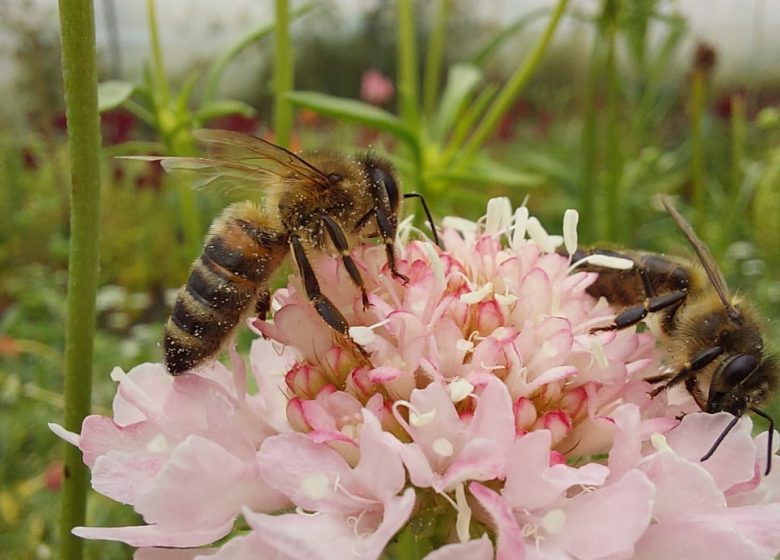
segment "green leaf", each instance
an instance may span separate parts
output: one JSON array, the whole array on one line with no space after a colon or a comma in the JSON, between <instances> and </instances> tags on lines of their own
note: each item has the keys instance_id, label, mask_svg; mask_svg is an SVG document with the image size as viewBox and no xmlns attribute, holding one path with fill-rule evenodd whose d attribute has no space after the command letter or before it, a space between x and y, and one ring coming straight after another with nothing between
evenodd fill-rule
<instances>
[{"instance_id":1,"label":"green leaf","mask_svg":"<svg viewBox=\"0 0 780 560\"><path fill-rule=\"evenodd\" d=\"M418 143L414 133L397 117L393 114L369 104L360 101L314 92L299 91L288 93L285 97L295 104L322 114L346 121L359 123L392 134L410 144L413 148L417 149Z\"/></svg>"},{"instance_id":2,"label":"green leaf","mask_svg":"<svg viewBox=\"0 0 780 560\"><path fill-rule=\"evenodd\" d=\"M98 108L99 112L104 112L115 108L119 106L128 99L135 89L134 85L127 82L116 80L103 82L98 85Z\"/></svg>"},{"instance_id":3,"label":"green leaf","mask_svg":"<svg viewBox=\"0 0 780 560\"><path fill-rule=\"evenodd\" d=\"M242 101L237 100L223 99L224 100L210 101L202 105L199 110L194 113L193 120L202 123L215 118L235 114L239 114L245 117L253 117L256 113L255 109Z\"/></svg>"},{"instance_id":4,"label":"green leaf","mask_svg":"<svg viewBox=\"0 0 780 560\"><path fill-rule=\"evenodd\" d=\"M541 7L524 14L506 27L491 37L487 42L471 59L471 63L476 66L484 66L489 58L510 38L524 29L537 20L547 16L551 13L550 8Z\"/></svg>"},{"instance_id":5,"label":"green leaf","mask_svg":"<svg viewBox=\"0 0 780 560\"><path fill-rule=\"evenodd\" d=\"M474 66L466 64L455 64L450 69L447 81L438 110L433 121L431 133L433 137L443 141L458 117L462 114L468 99L482 78L482 72Z\"/></svg>"},{"instance_id":6,"label":"green leaf","mask_svg":"<svg viewBox=\"0 0 780 560\"><path fill-rule=\"evenodd\" d=\"M515 187L536 187L544 182L544 176L536 174L520 172L512 168L498 163L486 157L477 157L472 160L468 166L452 168L438 171L432 174L431 178L435 180L441 179L451 181L500 184Z\"/></svg>"}]
</instances>

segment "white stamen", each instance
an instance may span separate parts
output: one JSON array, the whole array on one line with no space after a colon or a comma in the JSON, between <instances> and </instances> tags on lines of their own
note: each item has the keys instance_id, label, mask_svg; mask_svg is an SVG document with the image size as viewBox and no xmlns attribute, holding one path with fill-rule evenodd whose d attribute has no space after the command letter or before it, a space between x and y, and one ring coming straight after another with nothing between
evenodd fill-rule
<instances>
[{"instance_id":1,"label":"white stamen","mask_svg":"<svg viewBox=\"0 0 780 560\"><path fill-rule=\"evenodd\" d=\"M538 245L539 245L543 252L549 252L554 249L550 236L536 217L529 217L527 224L527 228L528 234L531 240Z\"/></svg>"},{"instance_id":2,"label":"white stamen","mask_svg":"<svg viewBox=\"0 0 780 560\"><path fill-rule=\"evenodd\" d=\"M301 489L307 497L313 500L321 500L329 496L333 492L328 475L322 472L312 474L303 479L301 483Z\"/></svg>"},{"instance_id":3,"label":"white stamen","mask_svg":"<svg viewBox=\"0 0 780 560\"><path fill-rule=\"evenodd\" d=\"M463 294L460 297L460 301L468 305L477 303L485 299L493 293L493 286L492 282L488 282L482 286L478 289L469 293Z\"/></svg>"},{"instance_id":4,"label":"white stamen","mask_svg":"<svg viewBox=\"0 0 780 560\"><path fill-rule=\"evenodd\" d=\"M462 378L455 378L448 386L448 392L453 403L457 403L460 402L472 394L474 390L474 386L468 381Z\"/></svg>"},{"instance_id":5,"label":"white stamen","mask_svg":"<svg viewBox=\"0 0 780 560\"><path fill-rule=\"evenodd\" d=\"M389 323L390 319L388 318L368 326L354 326L349 328L349 337L355 342L362 345L370 344L374 340L376 336L373 330Z\"/></svg>"},{"instance_id":6,"label":"white stamen","mask_svg":"<svg viewBox=\"0 0 780 560\"><path fill-rule=\"evenodd\" d=\"M409 417L409 421L412 426L417 427L423 427L430 423L434 418L436 413L435 409L429 411L425 413L420 413L410 409Z\"/></svg>"},{"instance_id":7,"label":"white stamen","mask_svg":"<svg viewBox=\"0 0 780 560\"><path fill-rule=\"evenodd\" d=\"M494 297L499 304L508 307L512 305L517 302L518 298L516 295L508 293L504 294L500 294L496 293Z\"/></svg>"},{"instance_id":8,"label":"white stamen","mask_svg":"<svg viewBox=\"0 0 780 560\"><path fill-rule=\"evenodd\" d=\"M125 376L126 378L126 374L121 368L117 367L114 367L111 372L110 374L110 378L115 382L119 383Z\"/></svg>"},{"instance_id":9,"label":"white stamen","mask_svg":"<svg viewBox=\"0 0 780 560\"><path fill-rule=\"evenodd\" d=\"M541 527L549 534L554 535L559 533L564 529L566 520L566 513L561 509L553 509L546 513L541 520Z\"/></svg>"},{"instance_id":10,"label":"white stamen","mask_svg":"<svg viewBox=\"0 0 780 560\"><path fill-rule=\"evenodd\" d=\"M489 200L487 206L485 225L485 232L490 235L496 235L504 232L508 227L512 218L510 198L504 197L497 197Z\"/></svg>"},{"instance_id":11,"label":"white stamen","mask_svg":"<svg viewBox=\"0 0 780 560\"><path fill-rule=\"evenodd\" d=\"M591 336L591 352L596 362L602 369L606 369L608 366L608 360L605 354L602 343L598 336Z\"/></svg>"},{"instance_id":12,"label":"white stamen","mask_svg":"<svg viewBox=\"0 0 780 560\"><path fill-rule=\"evenodd\" d=\"M465 491L464 484L460 482L455 489L457 508L456 530L460 542L467 542L470 538L470 534L469 529L472 512L467 502Z\"/></svg>"},{"instance_id":13,"label":"white stamen","mask_svg":"<svg viewBox=\"0 0 780 560\"><path fill-rule=\"evenodd\" d=\"M446 230L447 228L466 233L475 233L477 230L477 223L463 218L452 216L443 217L442 225Z\"/></svg>"},{"instance_id":14,"label":"white stamen","mask_svg":"<svg viewBox=\"0 0 780 560\"><path fill-rule=\"evenodd\" d=\"M435 453L441 457L448 457L452 456L454 452L454 448L451 442L445 438L437 438L432 445L432 449Z\"/></svg>"},{"instance_id":15,"label":"white stamen","mask_svg":"<svg viewBox=\"0 0 780 560\"><path fill-rule=\"evenodd\" d=\"M147 452L152 453L163 453L169 449L169 444L165 436L160 433L153 438L146 444L146 448Z\"/></svg>"},{"instance_id":16,"label":"white stamen","mask_svg":"<svg viewBox=\"0 0 780 560\"><path fill-rule=\"evenodd\" d=\"M516 210L514 218L514 230L511 242L511 246L516 249L521 246L525 238L529 216L529 212L527 207L523 206Z\"/></svg>"},{"instance_id":17,"label":"white stamen","mask_svg":"<svg viewBox=\"0 0 780 560\"><path fill-rule=\"evenodd\" d=\"M370 343L374 340L376 336L373 331L370 327L360 326L353 326L349 328L349 337L356 343L362 345L366 345Z\"/></svg>"},{"instance_id":18,"label":"white stamen","mask_svg":"<svg viewBox=\"0 0 780 560\"><path fill-rule=\"evenodd\" d=\"M428 259L436 280L437 286L440 289L446 285L446 279L444 273L444 266L432 243L426 243L422 245L428 256Z\"/></svg>"},{"instance_id":19,"label":"white stamen","mask_svg":"<svg viewBox=\"0 0 780 560\"><path fill-rule=\"evenodd\" d=\"M671 451L672 449L668 444L666 439L664 435L659 433L654 433L656 434L651 435L650 440L651 443L656 450L657 451Z\"/></svg>"},{"instance_id":20,"label":"white stamen","mask_svg":"<svg viewBox=\"0 0 780 560\"><path fill-rule=\"evenodd\" d=\"M577 228L579 216L577 211L573 209L567 209L565 212L563 222L563 235L565 248L569 255L572 255L576 250L578 241Z\"/></svg>"},{"instance_id":21,"label":"white stamen","mask_svg":"<svg viewBox=\"0 0 780 560\"><path fill-rule=\"evenodd\" d=\"M634 267L634 262L632 260L620 257L600 254L593 254L584 258L575 265L578 266L585 263L595 266L619 270L629 270Z\"/></svg>"},{"instance_id":22,"label":"white stamen","mask_svg":"<svg viewBox=\"0 0 780 560\"><path fill-rule=\"evenodd\" d=\"M459 352L466 353L470 351L474 347L474 343L470 340L463 339L459 339L455 344L456 348Z\"/></svg>"}]
</instances>

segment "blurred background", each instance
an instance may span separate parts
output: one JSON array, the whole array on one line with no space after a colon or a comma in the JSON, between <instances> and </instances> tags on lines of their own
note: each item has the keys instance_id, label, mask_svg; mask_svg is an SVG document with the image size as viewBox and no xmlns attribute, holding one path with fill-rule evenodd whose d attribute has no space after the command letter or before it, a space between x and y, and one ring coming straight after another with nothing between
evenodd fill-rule
<instances>
[{"instance_id":1,"label":"blurred background","mask_svg":"<svg viewBox=\"0 0 780 560\"><path fill-rule=\"evenodd\" d=\"M274 1L222 0L217 11L209 0L95 0L100 67L104 182L94 401L95 411L108 412L114 391L110 370L161 358L159 342L174 291L184 282L209 223L235 195L191 188L186 179L162 174L157 164L114 159L116 155L198 153L190 131L203 126L236 130L288 143L294 149L374 150L395 162L407 189L424 193L436 218L451 214L479 218L489 197L505 194L517 206L527 197L532 212L557 234L565 208L580 210L580 241L680 253L686 244L656 200L659 193L672 195L713 251L732 287L746 292L767 317L770 343L780 340L780 57L780 3L763 0L571 0L549 44L543 36L557 3L543 0L501 1L438 0L434 2L333 0L291 3L293 94L278 95L274 85ZM0 549L4 558L45 559L54 555L62 449L45 424L61 419L63 339L68 242L68 163L56 1L13 0L0 3L0 408ZM89 514L92 525L135 524L133 513L92 495ZM119 545L95 544L86 549L90 558L130 557ZM282 102L290 108L290 125L280 130L276 111ZM777 401L769 409L779 419Z\"/></svg>"}]
</instances>

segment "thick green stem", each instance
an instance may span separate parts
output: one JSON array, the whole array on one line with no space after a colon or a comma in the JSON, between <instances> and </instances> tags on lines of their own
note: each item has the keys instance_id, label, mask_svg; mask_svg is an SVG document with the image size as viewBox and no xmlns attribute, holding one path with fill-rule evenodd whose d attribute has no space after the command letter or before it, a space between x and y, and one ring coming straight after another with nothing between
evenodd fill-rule
<instances>
[{"instance_id":1,"label":"thick green stem","mask_svg":"<svg viewBox=\"0 0 780 560\"><path fill-rule=\"evenodd\" d=\"M746 112L744 99L738 95L734 95L731 99L731 196L734 209L740 197L741 187L743 179L742 163L745 159L745 155L747 128Z\"/></svg>"},{"instance_id":2,"label":"thick green stem","mask_svg":"<svg viewBox=\"0 0 780 560\"><path fill-rule=\"evenodd\" d=\"M544 32L534 49L512 76L493 102L480 124L471 136L464 149L464 159L473 156L481 147L487 139L495 130L506 112L525 86L535 71L545 54L560 20L570 0L559 0Z\"/></svg>"},{"instance_id":3,"label":"thick green stem","mask_svg":"<svg viewBox=\"0 0 780 560\"><path fill-rule=\"evenodd\" d=\"M59 0L65 96L66 100L71 172L71 230L67 303L64 394L65 400L64 427L70 431L80 432L82 420L90 411L92 379L93 341L95 326L95 299L98 281L100 200L100 130L98 110L94 10L91 0ZM85 524L86 497L89 475L78 448L68 445L65 452L60 528L61 546L60 559L73 560L83 558L83 542L71 534L72 527Z\"/></svg>"},{"instance_id":4,"label":"thick green stem","mask_svg":"<svg viewBox=\"0 0 780 560\"><path fill-rule=\"evenodd\" d=\"M151 47L152 61L152 73L154 81L154 92L159 98L157 101L160 106L167 106L170 101L170 92L168 88L167 77L163 60L156 16L155 0L147 0L146 5Z\"/></svg>"},{"instance_id":5,"label":"thick green stem","mask_svg":"<svg viewBox=\"0 0 780 560\"><path fill-rule=\"evenodd\" d=\"M288 0L276 0L276 22L275 33L276 43L274 69L274 129L276 142L285 147L289 146L293 127L293 120L294 116L292 103L286 98L286 94L293 89L293 71L292 48L289 30L289 23L290 17Z\"/></svg>"},{"instance_id":6,"label":"thick green stem","mask_svg":"<svg viewBox=\"0 0 780 560\"><path fill-rule=\"evenodd\" d=\"M605 239L613 241L622 241L623 234L621 224L621 217L625 211L622 205L621 181L622 167L622 161L620 149L619 94L618 73L616 65L616 28L610 24L606 35L607 47L605 66L606 98L605 147L606 175L605 189L606 199L606 210L603 217L606 226Z\"/></svg>"},{"instance_id":7,"label":"thick green stem","mask_svg":"<svg viewBox=\"0 0 780 560\"><path fill-rule=\"evenodd\" d=\"M704 155L703 117L706 101L706 76L700 70L694 70L693 76L691 106L691 171L692 195L694 210L694 228L701 232L706 213Z\"/></svg>"},{"instance_id":8,"label":"thick green stem","mask_svg":"<svg viewBox=\"0 0 780 560\"><path fill-rule=\"evenodd\" d=\"M400 116L410 129L416 129L418 125L418 85L417 52L413 9L412 0L397 0L398 13L397 55L398 74L397 78L399 109Z\"/></svg>"},{"instance_id":9,"label":"thick green stem","mask_svg":"<svg viewBox=\"0 0 780 560\"><path fill-rule=\"evenodd\" d=\"M430 34L426 58L423 86L424 115L429 119L433 114L438 93L444 49L450 0L439 0L439 3L433 27Z\"/></svg>"}]
</instances>

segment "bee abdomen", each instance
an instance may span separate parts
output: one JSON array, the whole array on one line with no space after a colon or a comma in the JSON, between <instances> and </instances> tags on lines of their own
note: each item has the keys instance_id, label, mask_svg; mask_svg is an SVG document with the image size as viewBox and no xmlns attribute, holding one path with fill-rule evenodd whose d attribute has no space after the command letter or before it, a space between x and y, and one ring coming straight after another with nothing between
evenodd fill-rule
<instances>
[{"instance_id":1,"label":"bee abdomen","mask_svg":"<svg viewBox=\"0 0 780 560\"><path fill-rule=\"evenodd\" d=\"M185 372L216 354L256 297L259 287L263 286L287 252L286 239L272 230L266 231L234 216L235 208L216 222L206 243L203 253L193 266L187 283L180 292L165 330L164 346L167 369L174 375Z\"/></svg>"}]
</instances>

